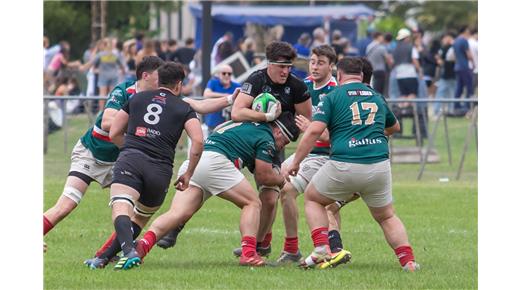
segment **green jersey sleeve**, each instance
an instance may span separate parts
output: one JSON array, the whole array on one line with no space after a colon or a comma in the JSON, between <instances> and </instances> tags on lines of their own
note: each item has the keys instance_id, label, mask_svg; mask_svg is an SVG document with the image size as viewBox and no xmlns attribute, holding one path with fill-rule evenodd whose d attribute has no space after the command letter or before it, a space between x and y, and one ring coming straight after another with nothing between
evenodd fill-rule
<instances>
[{"instance_id":1,"label":"green jersey sleeve","mask_svg":"<svg viewBox=\"0 0 520 290\"><path fill-rule=\"evenodd\" d=\"M274 142L271 140L264 140L266 141L262 141L256 149L256 155L255 159L258 159L264 161L268 163L272 163L276 153L276 148L275 150Z\"/></svg>"},{"instance_id":2,"label":"green jersey sleeve","mask_svg":"<svg viewBox=\"0 0 520 290\"><path fill-rule=\"evenodd\" d=\"M318 104L316 108L316 110L313 116L313 121L320 121L328 125L330 121L331 117L332 101L334 94L334 92L325 96Z\"/></svg>"},{"instance_id":3,"label":"green jersey sleeve","mask_svg":"<svg viewBox=\"0 0 520 290\"><path fill-rule=\"evenodd\" d=\"M110 92L108 99L107 104L106 102L105 108L110 108L118 110L120 110L127 101L125 97L126 92L121 88L121 87L117 86Z\"/></svg>"},{"instance_id":4,"label":"green jersey sleeve","mask_svg":"<svg viewBox=\"0 0 520 290\"><path fill-rule=\"evenodd\" d=\"M385 120L385 128L391 127L391 126L395 125L395 124L397 120L395 116L391 110L389 108L386 102L383 103L386 111Z\"/></svg>"}]
</instances>

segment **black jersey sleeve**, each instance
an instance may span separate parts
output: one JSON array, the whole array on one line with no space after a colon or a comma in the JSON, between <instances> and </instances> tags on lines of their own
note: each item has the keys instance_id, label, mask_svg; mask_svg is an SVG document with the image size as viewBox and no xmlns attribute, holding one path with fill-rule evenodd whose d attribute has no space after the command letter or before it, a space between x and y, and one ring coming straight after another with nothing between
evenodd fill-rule
<instances>
[{"instance_id":1,"label":"black jersey sleeve","mask_svg":"<svg viewBox=\"0 0 520 290\"><path fill-rule=\"evenodd\" d=\"M244 82L241 87L241 92L251 96L254 98L262 92L262 87L265 83L265 81L260 71L257 71L249 76Z\"/></svg>"},{"instance_id":2,"label":"black jersey sleeve","mask_svg":"<svg viewBox=\"0 0 520 290\"><path fill-rule=\"evenodd\" d=\"M122 110L124 110L128 115L130 112L130 103L132 99L130 100L123 105Z\"/></svg>"},{"instance_id":3,"label":"black jersey sleeve","mask_svg":"<svg viewBox=\"0 0 520 290\"><path fill-rule=\"evenodd\" d=\"M304 82L296 78L294 78L294 88L295 92L294 99L294 103L296 104L304 102L310 98L311 96L307 86L306 86Z\"/></svg>"}]
</instances>

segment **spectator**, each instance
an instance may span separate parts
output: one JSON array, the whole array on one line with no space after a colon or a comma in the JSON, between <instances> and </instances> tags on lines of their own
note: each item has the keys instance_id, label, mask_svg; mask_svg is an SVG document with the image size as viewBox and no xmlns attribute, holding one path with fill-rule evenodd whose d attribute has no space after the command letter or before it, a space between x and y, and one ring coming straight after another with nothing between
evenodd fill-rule
<instances>
[{"instance_id":1,"label":"spectator","mask_svg":"<svg viewBox=\"0 0 520 290\"><path fill-rule=\"evenodd\" d=\"M422 78L418 52L411 42L411 32L407 28L403 28L398 31L396 39L398 43L393 53L393 57L395 65L395 72L401 98L406 98L411 99L416 98L418 91L418 77ZM410 103L405 102L399 104L399 107L404 108L409 107Z\"/></svg>"},{"instance_id":2,"label":"spectator","mask_svg":"<svg viewBox=\"0 0 520 290\"><path fill-rule=\"evenodd\" d=\"M213 68L219 63L223 60L220 55L219 52L221 44L227 41L231 43L233 40L233 33L229 31L217 40L213 46L211 53L211 68Z\"/></svg>"},{"instance_id":3,"label":"spectator","mask_svg":"<svg viewBox=\"0 0 520 290\"><path fill-rule=\"evenodd\" d=\"M218 97L227 96L232 93L237 89L241 87L240 84L232 81L231 78L233 74L233 69L228 65L222 65L218 67L218 71L216 77L209 80L203 95L206 98L214 98ZM224 109L223 111L207 114L205 117L205 122L208 127L210 133L215 129L214 128L225 121L230 119L229 110Z\"/></svg>"},{"instance_id":4,"label":"spectator","mask_svg":"<svg viewBox=\"0 0 520 290\"><path fill-rule=\"evenodd\" d=\"M73 68L77 68L82 64L79 61L69 62L70 54L70 47L69 43L65 41L60 41L60 48L59 52L54 55L49 64L47 68L49 74L53 77L58 77L58 76L62 70L68 68L68 67Z\"/></svg>"},{"instance_id":5,"label":"spectator","mask_svg":"<svg viewBox=\"0 0 520 290\"><path fill-rule=\"evenodd\" d=\"M311 41L310 34L308 33L302 33L298 39L298 42L292 46L295 48L297 55L301 57L308 58L310 54L310 50L309 46Z\"/></svg>"},{"instance_id":6,"label":"spectator","mask_svg":"<svg viewBox=\"0 0 520 290\"><path fill-rule=\"evenodd\" d=\"M254 40L252 38L248 37L246 38L245 38L240 47L240 49L246 60L249 65L252 66L256 65L255 61L254 63L255 57L254 58L256 49Z\"/></svg>"},{"instance_id":7,"label":"spectator","mask_svg":"<svg viewBox=\"0 0 520 290\"><path fill-rule=\"evenodd\" d=\"M194 39L192 38L187 38L185 41L185 46L177 49L171 56L171 60L178 62L184 65L188 66L191 61L192 61L196 51L194 47Z\"/></svg>"},{"instance_id":8,"label":"spectator","mask_svg":"<svg viewBox=\"0 0 520 290\"><path fill-rule=\"evenodd\" d=\"M49 38L45 36L43 38L44 55L43 68L44 72L46 70L54 55L60 52L61 47L60 44L56 44L53 46L49 48Z\"/></svg>"},{"instance_id":9,"label":"spectator","mask_svg":"<svg viewBox=\"0 0 520 290\"><path fill-rule=\"evenodd\" d=\"M173 61L173 55L177 49L177 41L173 39L172 39L168 41L168 47L167 60L169 61Z\"/></svg>"},{"instance_id":10,"label":"spectator","mask_svg":"<svg viewBox=\"0 0 520 290\"><path fill-rule=\"evenodd\" d=\"M374 31L375 30L371 27L368 27L367 30L367 35L366 37L359 40L358 41L356 44L359 56L366 56L366 50L368 45L373 41L372 34Z\"/></svg>"},{"instance_id":11,"label":"spectator","mask_svg":"<svg viewBox=\"0 0 520 290\"><path fill-rule=\"evenodd\" d=\"M313 37L314 39L311 46L311 49L318 46L327 44L326 39L326 32L323 28L319 27L313 30Z\"/></svg>"},{"instance_id":12,"label":"spectator","mask_svg":"<svg viewBox=\"0 0 520 290\"><path fill-rule=\"evenodd\" d=\"M143 49L139 50L137 46L138 51L137 53L135 63L136 61L136 66L140 63L145 56L157 56L157 54L155 50L155 44L153 40L149 39L145 39L143 45Z\"/></svg>"},{"instance_id":13,"label":"spectator","mask_svg":"<svg viewBox=\"0 0 520 290\"><path fill-rule=\"evenodd\" d=\"M169 60L168 59L167 56L168 58L169 47L167 39L162 41L158 42L158 46L156 41L156 48L158 49L157 54L159 57L165 61Z\"/></svg>"},{"instance_id":14,"label":"spectator","mask_svg":"<svg viewBox=\"0 0 520 290\"><path fill-rule=\"evenodd\" d=\"M466 89L466 98L470 98L473 94L473 72L471 68L473 64L473 60L469 46L468 40L470 36L470 31L467 26L463 26L459 31L459 36L455 40L453 46L456 60L455 65L455 69L457 84L455 95L457 99L461 98L464 88ZM465 115L467 112L469 107L467 103L455 102L455 115Z\"/></svg>"},{"instance_id":15,"label":"spectator","mask_svg":"<svg viewBox=\"0 0 520 290\"><path fill-rule=\"evenodd\" d=\"M422 30L418 29L413 33L414 37L414 45L417 50L419 54L419 62L421 66L423 74L423 79L425 82L428 89L428 95L432 97L434 88L433 83L435 76L436 70L437 64L436 66L435 53L439 50L440 44L438 41L433 41L431 45L430 49L428 49L423 40L423 34Z\"/></svg>"},{"instance_id":16,"label":"spectator","mask_svg":"<svg viewBox=\"0 0 520 290\"><path fill-rule=\"evenodd\" d=\"M100 96L104 97L108 96L108 93L118 84L120 73L119 68L121 71L121 75L125 75L125 67L124 60L114 51L112 39L106 37L102 42L102 50L98 52L93 60L83 66L82 70L85 70L91 67L92 65L99 70L98 75L98 84ZM100 100L98 108L100 109L104 108L105 100Z\"/></svg>"},{"instance_id":17,"label":"spectator","mask_svg":"<svg viewBox=\"0 0 520 290\"><path fill-rule=\"evenodd\" d=\"M144 34L141 32L137 32L135 36L136 45L136 49L138 53L141 49L143 49L144 44L143 40L144 38Z\"/></svg>"},{"instance_id":18,"label":"spectator","mask_svg":"<svg viewBox=\"0 0 520 290\"><path fill-rule=\"evenodd\" d=\"M388 52L388 53L392 54L396 46L396 42L393 39L393 37L391 33L385 33L384 36L384 41L386 48Z\"/></svg>"},{"instance_id":19,"label":"spectator","mask_svg":"<svg viewBox=\"0 0 520 290\"><path fill-rule=\"evenodd\" d=\"M136 59L137 51L136 44L135 40L132 39L124 45L124 57L126 65L127 68L125 77L125 81L136 81Z\"/></svg>"},{"instance_id":20,"label":"spectator","mask_svg":"<svg viewBox=\"0 0 520 290\"><path fill-rule=\"evenodd\" d=\"M436 99L447 98L454 98L456 86L455 71L454 72L455 60L453 45L455 34L449 32L444 34L441 41L441 47L436 56L437 63L440 68L440 76L439 80L437 84L437 90L435 96ZM437 114L441 107L441 103L434 103L433 108L435 114ZM447 107L450 109L447 110L450 114L453 110L453 105L442 104L443 107Z\"/></svg>"},{"instance_id":21,"label":"spectator","mask_svg":"<svg viewBox=\"0 0 520 290\"><path fill-rule=\"evenodd\" d=\"M474 67L472 67L473 71L473 91L475 92L478 85L478 31L476 28L472 30L471 35L471 36L468 40L470 50L472 54Z\"/></svg>"},{"instance_id":22,"label":"spectator","mask_svg":"<svg viewBox=\"0 0 520 290\"><path fill-rule=\"evenodd\" d=\"M343 49L344 43L342 43L342 34L340 30L334 30L332 36L332 41L331 45L334 49L336 53L336 55L342 54L343 53Z\"/></svg>"},{"instance_id":23,"label":"spectator","mask_svg":"<svg viewBox=\"0 0 520 290\"><path fill-rule=\"evenodd\" d=\"M393 65L393 61L392 57L388 52L385 46L384 41L384 35L379 32L373 32L373 41L367 46L366 53L368 61L372 64L373 68L373 75L372 87L378 92L384 95L385 91L385 87L387 82L387 67L391 67Z\"/></svg>"},{"instance_id":24,"label":"spectator","mask_svg":"<svg viewBox=\"0 0 520 290\"><path fill-rule=\"evenodd\" d=\"M183 86L181 92L183 96L189 96L193 94L195 81L196 80L194 74L191 73L190 69L187 65L183 65L182 64L185 76L183 80Z\"/></svg>"}]
</instances>

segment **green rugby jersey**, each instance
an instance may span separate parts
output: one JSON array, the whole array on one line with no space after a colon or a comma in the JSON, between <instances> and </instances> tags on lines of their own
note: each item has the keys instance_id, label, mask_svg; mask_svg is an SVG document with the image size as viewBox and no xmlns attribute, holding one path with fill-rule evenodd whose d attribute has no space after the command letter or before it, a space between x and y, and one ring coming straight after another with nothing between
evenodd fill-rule
<instances>
[{"instance_id":1,"label":"green rugby jersey","mask_svg":"<svg viewBox=\"0 0 520 290\"><path fill-rule=\"evenodd\" d=\"M388 159L389 155L387 138L384 134L384 128L392 126L396 123L396 118L389 108L383 97L372 89L361 83L357 82L342 85L326 96L318 106L315 114L313 120L326 123L330 133L331 147L331 160L354 163L369 164L376 163Z\"/></svg>"},{"instance_id":2,"label":"green rugby jersey","mask_svg":"<svg viewBox=\"0 0 520 290\"><path fill-rule=\"evenodd\" d=\"M104 111L101 111L96 118L95 125L87 130L87 131L80 139L83 145L90 150L95 158L101 161L110 162L115 162L119 153L119 148L110 141L109 133L101 129L101 124ZM127 103L130 98L136 91L135 80L118 84L110 93L104 109L109 108L120 110Z\"/></svg>"},{"instance_id":3,"label":"green rugby jersey","mask_svg":"<svg viewBox=\"0 0 520 290\"><path fill-rule=\"evenodd\" d=\"M276 153L275 142L269 123L239 122L227 121L216 128L214 132L206 139L204 146L204 151L211 151L223 154L239 169L244 167L255 168L255 158L272 164Z\"/></svg>"},{"instance_id":4,"label":"green rugby jersey","mask_svg":"<svg viewBox=\"0 0 520 290\"><path fill-rule=\"evenodd\" d=\"M311 96L312 108L312 114L314 115L317 107L319 103L326 95L332 91L337 87L337 83L336 79L332 76L328 82L320 88L316 88L312 76L308 76L304 81L306 85ZM329 155L330 153L330 143L317 140L315 146L310 153L312 154Z\"/></svg>"}]
</instances>

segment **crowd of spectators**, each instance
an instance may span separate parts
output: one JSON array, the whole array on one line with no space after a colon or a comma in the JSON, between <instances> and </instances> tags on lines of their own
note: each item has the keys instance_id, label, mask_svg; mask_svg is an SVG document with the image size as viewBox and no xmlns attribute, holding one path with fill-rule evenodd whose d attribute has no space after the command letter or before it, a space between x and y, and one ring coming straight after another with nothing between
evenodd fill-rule
<instances>
[{"instance_id":1,"label":"crowd of spectators","mask_svg":"<svg viewBox=\"0 0 520 290\"><path fill-rule=\"evenodd\" d=\"M464 91L466 99L476 95L478 68L478 32L465 26L456 31L448 30L441 34L431 33L426 34L420 29L401 28L395 36L390 33L369 28L366 36L355 42L344 36L340 30L335 30L330 33L320 26L311 33L303 33L293 45L299 59L307 60L313 47L327 43L332 46L340 59L345 56L365 56L373 67L372 88L389 98L462 98ZM85 51L81 60L70 60L70 44L65 40L51 46L48 38L44 36L44 95L69 95L106 96L118 82L135 80L135 67L145 56L154 55L168 61L175 61L184 65L186 76L184 83L183 94L187 96L194 95L208 97L230 92L241 84L233 82L232 68L218 64L236 52L241 52L249 65L252 67L262 62L261 52L252 37L244 37L235 41L233 33L228 32L217 40L211 51L211 67L217 72L207 84L201 84L201 52L195 48L194 38L188 38L183 41L171 40L153 40L145 37L141 34L124 42L110 36L90 44ZM465 103L452 103L446 106L435 102L428 113L437 114L442 107L449 115L462 116L468 112L469 106ZM212 128L228 118L225 111L216 116L207 116L208 127ZM299 78L307 78L307 69L295 66L292 72ZM410 109L411 103L401 102L395 108L398 114L403 113ZM421 123L426 124L427 113L421 113ZM427 136L425 124L421 128L423 137ZM86 85L79 86L81 79Z\"/></svg>"}]
</instances>

